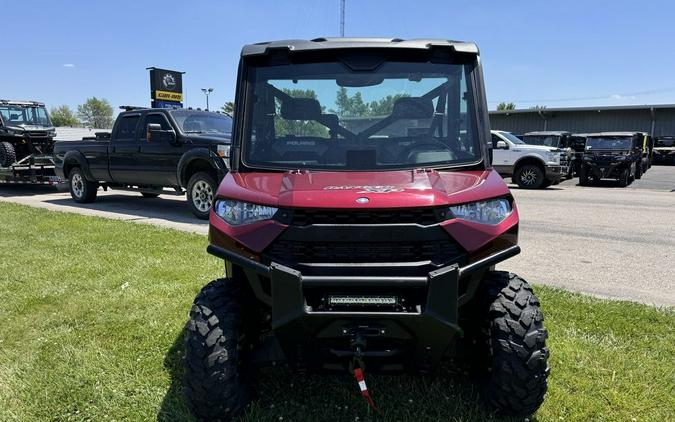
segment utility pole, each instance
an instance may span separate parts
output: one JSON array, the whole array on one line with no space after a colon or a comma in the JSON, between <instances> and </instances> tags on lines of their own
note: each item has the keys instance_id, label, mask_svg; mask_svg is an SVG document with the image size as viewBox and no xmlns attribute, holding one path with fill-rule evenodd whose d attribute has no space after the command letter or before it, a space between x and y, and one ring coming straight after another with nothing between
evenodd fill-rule
<instances>
[{"instance_id":1,"label":"utility pole","mask_svg":"<svg viewBox=\"0 0 675 422\"><path fill-rule=\"evenodd\" d=\"M205 94L206 98L206 109L208 112L209 108L209 94L215 90L212 88L201 88L202 92Z\"/></svg>"},{"instance_id":2,"label":"utility pole","mask_svg":"<svg viewBox=\"0 0 675 422\"><path fill-rule=\"evenodd\" d=\"M341 0L341 8L340 27L340 36L344 38L345 32L345 1L347 0Z\"/></svg>"}]
</instances>

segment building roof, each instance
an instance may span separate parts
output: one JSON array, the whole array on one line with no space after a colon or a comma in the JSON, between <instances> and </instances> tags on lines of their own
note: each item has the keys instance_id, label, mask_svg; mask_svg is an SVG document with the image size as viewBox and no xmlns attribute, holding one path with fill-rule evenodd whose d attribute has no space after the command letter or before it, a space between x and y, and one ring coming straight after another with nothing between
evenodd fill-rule
<instances>
[{"instance_id":1,"label":"building roof","mask_svg":"<svg viewBox=\"0 0 675 422\"><path fill-rule=\"evenodd\" d=\"M490 111L490 114L504 115L526 113L537 113L541 112L545 113L556 112L596 111L598 112L607 111L634 110L667 109L675 109L675 104L646 104L644 105L634 105L612 106L602 106L580 107L545 108L541 109L523 109Z\"/></svg>"},{"instance_id":2,"label":"building roof","mask_svg":"<svg viewBox=\"0 0 675 422\"><path fill-rule=\"evenodd\" d=\"M474 54L478 54L478 48L475 43L469 42L435 39L418 39L406 40L395 38L318 38L310 40L283 40L258 43L244 46L241 53L242 56L256 56L268 54L270 50L288 50L289 52L331 50L353 48L390 48L413 49L429 49L433 47L447 47L457 52Z\"/></svg>"},{"instance_id":3,"label":"building roof","mask_svg":"<svg viewBox=\"0 0 675 422\"><path fill-rule=\"evenodd\" d=\"M58 141L78 141L85 137L94 137L96 132L111 132L111 129L77 128L69 127L55 127L56 135L54 139Z\"/></svg>"}]
</instances>

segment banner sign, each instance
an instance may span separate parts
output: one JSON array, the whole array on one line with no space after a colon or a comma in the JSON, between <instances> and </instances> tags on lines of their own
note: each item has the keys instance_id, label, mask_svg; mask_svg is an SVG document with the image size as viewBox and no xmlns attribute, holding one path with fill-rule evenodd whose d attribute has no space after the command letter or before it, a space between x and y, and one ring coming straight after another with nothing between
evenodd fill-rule
<instances>
[{"instance_id":1,"label":"banner sign","mask_svg":"<svg viewBox=\"0 0 675 422\"><path fill-rule=\"evenodd\" d=\"M182 77L183 72L162 69L151 67L150 70L151 96L153 107L160 107L160 101L164 107L182 107L183 96Z\"/></svg>"},{"instance_id":2,"label":"banner sign","mask_svg":"<svg viewBox=\"0 0 675 422\"><path fill-rule=\"evenodd\" d=\"M158 100L153 100L153 108L161 108L170 109L183 108L183 103L179 102L169 102Z\"/></svg>"}]
</instances>

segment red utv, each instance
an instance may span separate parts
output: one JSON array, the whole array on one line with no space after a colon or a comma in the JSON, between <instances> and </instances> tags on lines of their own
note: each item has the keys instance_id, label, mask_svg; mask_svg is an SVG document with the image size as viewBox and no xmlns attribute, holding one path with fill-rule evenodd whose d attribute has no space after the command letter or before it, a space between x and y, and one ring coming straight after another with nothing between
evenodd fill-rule
<instances>
[{"instance_id":1,"label":"red utv","mask_svg":"<svg viewBox=\"0 0 675 422\"><path fill-rule=\"evenodd\" d=\"M210 218L209 252L225 261L225 277L209 283L196 298L187 327L185 388L192 413L204 420L227 420L246 404L254 367L277 360L301 371L406 372L431 373L443 358L467 356L486 401L504 414L524 416L534 413L543 401L548 376L546 334L538 300L528 283L514 274L494 270L496 264L519 253L517 209L509 190L489 162L490 131L478 50L473 43L436 40L361 39L318 39L310 41L280 41L243 47L238 78L230 171L219 187Z\"/></svg>"}]
</instances>

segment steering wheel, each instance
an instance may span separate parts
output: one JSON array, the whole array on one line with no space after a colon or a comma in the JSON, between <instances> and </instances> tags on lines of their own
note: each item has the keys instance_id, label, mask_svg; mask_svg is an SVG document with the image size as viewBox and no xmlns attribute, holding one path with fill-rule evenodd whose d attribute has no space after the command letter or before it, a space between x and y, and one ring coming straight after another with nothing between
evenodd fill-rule
<instances>
[{"instance_id":1,"label":"steering wheel","mask_svg":"<svg viewBox=\"0 0 675 422\"><path fill-rule=\"evenodd\" d=\"M400 153L399 158L404 158L406 163L410 163L413 153L417 150L422 150L433 151L438 150L447 151L451 151L447 144L437 141L427 141L425 142L411 145L405 149Z\"/></svg>"}]
</instances>

